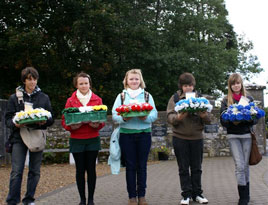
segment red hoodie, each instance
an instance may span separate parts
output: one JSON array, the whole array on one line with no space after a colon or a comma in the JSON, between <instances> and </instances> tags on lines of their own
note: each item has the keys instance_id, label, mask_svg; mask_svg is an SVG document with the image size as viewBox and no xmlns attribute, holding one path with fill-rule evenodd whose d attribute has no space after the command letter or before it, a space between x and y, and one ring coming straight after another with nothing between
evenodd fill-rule
<instances>
[{"instance_id":1,"label":"red hoodie","mask_svg":"<svg viewBox=\"0 0 268 205\"><path fill-rule=\"evenodd\" d=\"M75 130L72 130L71 127L66 125L64 115L62 115L62 127L71 133L71 138L80 139L85 139L94 138L98 136L99 136L99 130L104 127L105 124L101 122L98 128L92 128L88 123L84 124L79 128ZM69 99L68 97L65 107L65 108L74 107L81 107L83 106L76 96L76 90ZM87 105L87 106L102 105L102 100L99 96L95 95L92 91L92 95L90 100Z\"/></svg>"}]
</instances>

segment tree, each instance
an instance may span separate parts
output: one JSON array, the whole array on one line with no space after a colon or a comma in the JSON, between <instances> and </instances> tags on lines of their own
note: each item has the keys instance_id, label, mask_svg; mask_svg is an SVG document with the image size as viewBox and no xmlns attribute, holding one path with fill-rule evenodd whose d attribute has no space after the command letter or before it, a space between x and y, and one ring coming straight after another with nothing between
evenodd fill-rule
<instances>
[{"instance_id":1,"label":"tree","mask_svg":"<svg viewBox=\"0 0 268 205\"><path fill-rule=\"evenodd\" d=\"M158 110L165 110L168 99L177 89L177 77L184 72L192 72L197 80L197 89L206 94L215 94L215 90L225 90L228 75L233 72L239 72L248 76L262 71L256 57L248 54L253 47L252 42L247 42L242 38L238 37L226 18L227 14L223 0L138 0L134 1L122 0L92 0L88 1L80 0L30 1L24 0L20 1L0 1L0 29L0 74L5 77L0 83L5 89L0 91L1 96L7 98L18 84L18 78L21 69L28 65L36 67L41 75L39 85L51 97L52 105L59 117L67 98L75 89L72 84L72 78L77 72L84 71L91 75L93 82L93 91L103 98L103 102L111 108L117 93L121 92L123 86L122 81L127 70L131 68L138 68L142 69L147 88L154 97Z\"/></svg>"}]
</instances>

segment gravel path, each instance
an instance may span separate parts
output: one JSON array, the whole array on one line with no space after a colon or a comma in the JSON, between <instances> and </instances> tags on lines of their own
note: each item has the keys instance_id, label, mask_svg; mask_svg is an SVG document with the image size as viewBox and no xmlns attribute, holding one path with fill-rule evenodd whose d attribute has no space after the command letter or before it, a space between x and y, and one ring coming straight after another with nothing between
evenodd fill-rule
<instances>
[{"instance_id":1,"label":"gravel path","mask_svg":"<svg viewBox=\"0 0 268 205\"><path fill-rule=\"evenodd\" d=\"M41 165L41 176L36 192L36 197L40 196L45 193L50 192L59 188L66 186L70 184L75 183L75 166L67 164L54 164L50 165ZM0 205L5 205L5 200L8 192L9 186L9 178L11 170L11 166L0 167ZM97 164L97 175L102 176L110 173L110 167L106 164ZM28 169L27 166L24 170L21 195L23 198L26 188L26 182Z\"/></svg>"}]
</instances>

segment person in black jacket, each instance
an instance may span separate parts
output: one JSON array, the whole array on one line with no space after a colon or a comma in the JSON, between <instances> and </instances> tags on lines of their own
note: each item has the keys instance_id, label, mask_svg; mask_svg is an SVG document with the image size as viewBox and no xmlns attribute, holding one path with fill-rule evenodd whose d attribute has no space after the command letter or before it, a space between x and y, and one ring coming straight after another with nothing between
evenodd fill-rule
<instances>
[{"instance_id":1,"label":"person in black jacket","mask_svg":"<svg viewBox=\"0 0 268 205\"><path fill-rule=\"evenodd\" d=\"M23 93L23 99L24 103L22 102L19 103L16 93L11 95L8 101L7 111L5 116L5 120L7 127L11 129L11 140L13 147L11 157L12 170L10 176L9 192L6 201L8 205L18 204L20 201L20 196L22 179L24 167L26 156L28 149L24 143L20 135L20 128L25 127L25 124L18 124L13 122L13 118L18 111L24 110L24 106L26 102L32 104L33 109L38 108L43 108L48 111L52 113L51 103L49 97L41 91L41 89L37 86L37 82L39 77L38 71L32 67L27 67L21 71L21 78L23 85L17 88L17 89ZM42 158L42 151L37 152L33 152L29 151L29 170L27 180L27 191L22 201L24 205L34 204L34 196L36 189L40 176L40 169ZM48 120L33 124L29 125L33 128L38 129L46 129L47 127L52 125L54 121L53 118L49 118Z\"/></svg>"},{"instance_id":2,"label":"person in black jacket","mask_svg":"<svg viewBox=\"0 0 268 205\"><path fill-rule=\"evenodd\" d=\"M257 120L245 121L238 122L236 121L232 122L223 120L221 117L221 123L227 130L227 137L230 147L235 164L235 173L238 185L239 199L238 205L247 205L250 199L249 192L249 159L251 148L251 130L253 125L257 123ZM251 96L247 96L246 91L243 84L243 81L240 75L235 73L229 77L228 82L228 94L223 100L221 104L221 113L223 114L231 104L238 104L242 96L245 96L248 100L249 103L253 101L253 99Z\"/></svg>"}]
</instances>

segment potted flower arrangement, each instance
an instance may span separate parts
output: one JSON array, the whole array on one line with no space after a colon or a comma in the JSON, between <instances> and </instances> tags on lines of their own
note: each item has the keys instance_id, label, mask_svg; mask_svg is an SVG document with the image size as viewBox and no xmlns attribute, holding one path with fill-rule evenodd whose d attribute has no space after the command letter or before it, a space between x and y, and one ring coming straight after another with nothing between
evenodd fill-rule
<instances>
[{"instance_id":1,"label":"potted flower arrangement","mask_svg":"<svg viewBox=\"0 0 268 205\"><path fill-rule=\"evenodd\" d=\"M37 109L32 109L25 111L21 111L16 113L14 119L13 117L13 121L14 123L23 124L31 124L43 121L46 121L47 119L52 117L51 113L48 111L42 108L35 108Z\"/></svg>"},{"instance_id":2,"label":"potted flower arrangement","mask_svg":"<svg viewBox=\"0 0 268 205\"><path fill-rule=\"evenodd\" d=\"M159 147L152 148L152 153L155 159L157 158L159 160L168 160L169 156L171 152L171 150L167 147L163 145Z\"/></svg>"},{"instance_id":3,"label":"potted flower arrangement","mask_svg":"<svg viewBox=\"0 0 268 205\"><path fill-rule=\"evenodd\" d=\"M207 99L203 97L197 98L191 97L187 99L183 99L177 102L175 107L175 111L178 112L189 112L193 113L201 111L206 111L211 112L211 111L213 107Z\"/></svg>"},{"instance_id":4,"label":"potted flower arrangement","mask_svg":"<svg viewBox=\"0 0 268 205\"><path fill-rule=\"evenodd\" d=\"M134 104L122 105L116 108L117 114L122 116L123 117L140 117L149 115L150 111L154 108L148 103L132 103Z\"/></svg>"},{"instance_id":5,"label":"potted flower arrangement","mask_svg":"<svg viewBox=\"0 0 268 205\"><path fill-rule=\"evenodd\" d=\"M66 125L76 124L90 122L88 121L95 122L102 122L106 121L107 117L107 106L105 105L94 105L96 106L91 106L75 107L71 107L67 108L62 111L62 114L64 114L65 120Z\"/></svg>"},{"instance_id":6,"label":"potted flower arrangement","mask_svg":"<svg viewBox=\"0 0 268 205\"><path fill-rule=\"evenodd\" d=\"M256 118L257 119L259 119L265 116L265 111L257 107L254 102L252 102L245 106L238 104L234 104L228 107L226 111L222 113L221 117L222 117L223 120L228 121L235 122L246 121L250 121Z\"/></svg>"}]
</instances>

